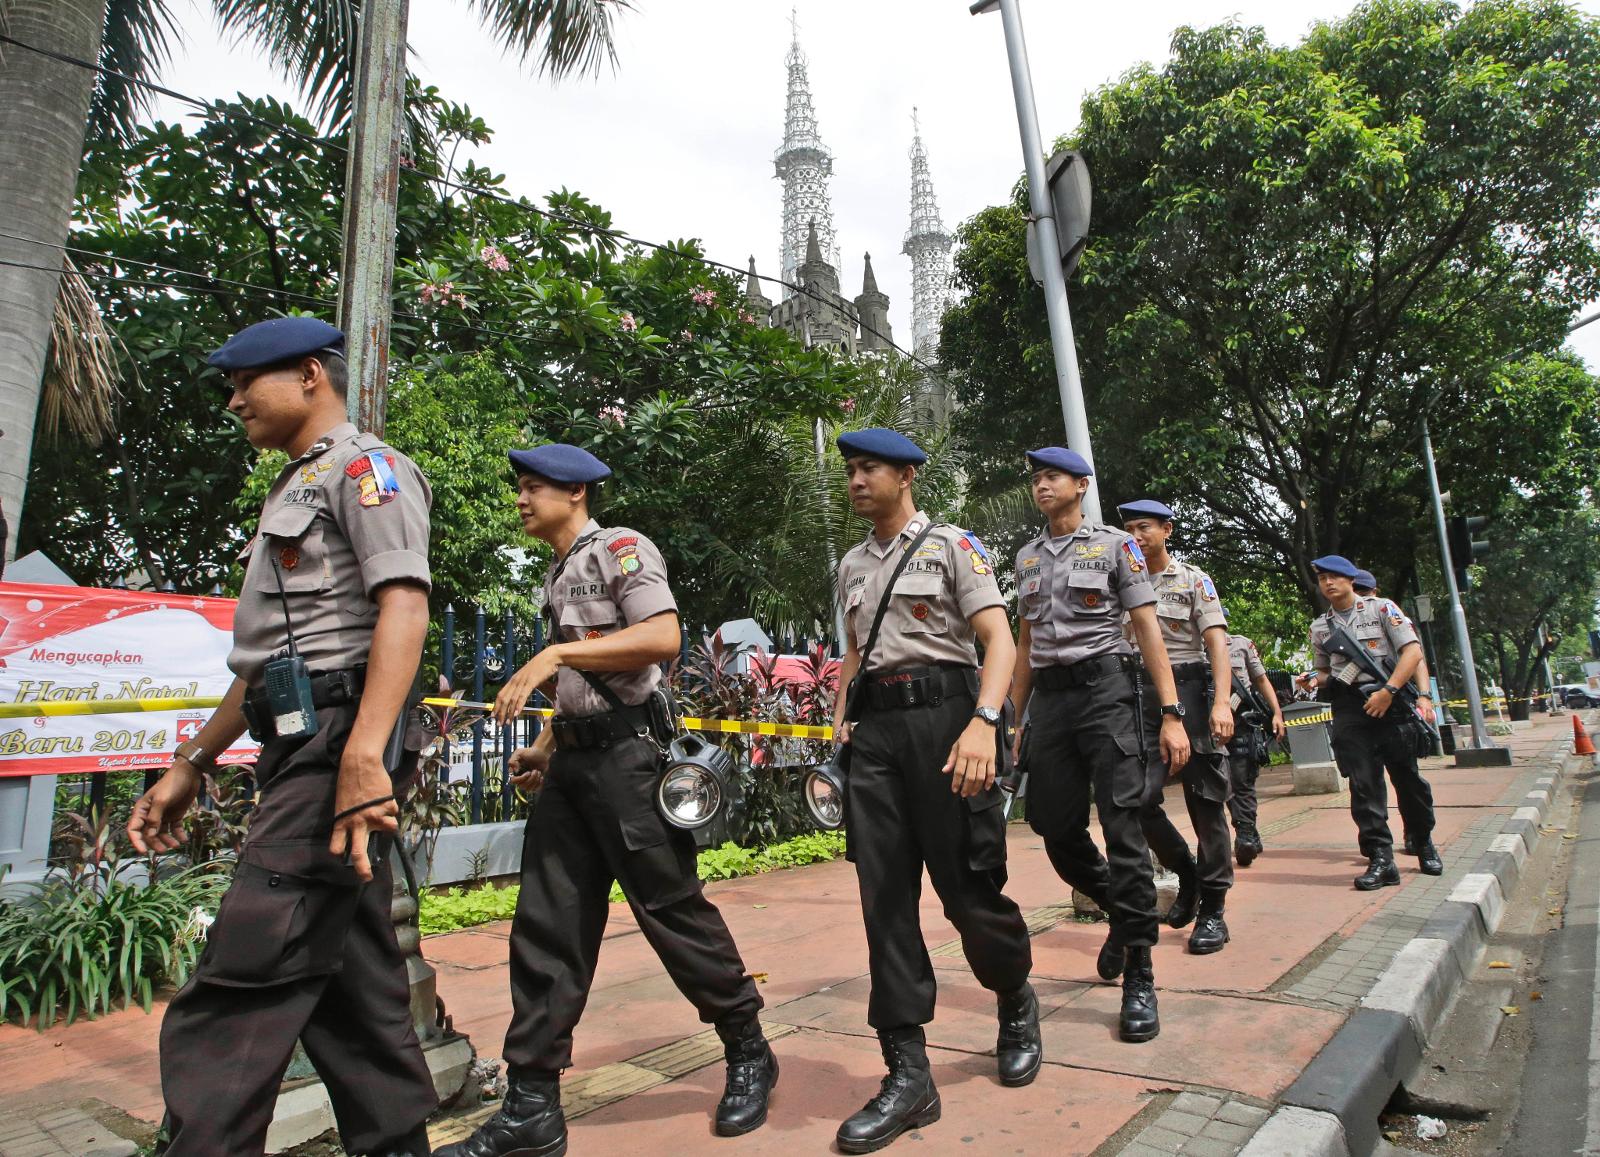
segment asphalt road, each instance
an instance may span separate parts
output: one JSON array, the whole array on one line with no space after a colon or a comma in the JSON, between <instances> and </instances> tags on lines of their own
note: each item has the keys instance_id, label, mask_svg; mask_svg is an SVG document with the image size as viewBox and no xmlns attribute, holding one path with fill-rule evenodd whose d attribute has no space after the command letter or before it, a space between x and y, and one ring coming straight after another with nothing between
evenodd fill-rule
<instances>
[{"instance_id":1,"label":"asphalt road","mask_svg":"<svg viewBox=\"0 0 1600 1157\"><path fill-rule=\"evenodd\" d=\"M1534 1041L1523 1070L1520 1107L1504 1152L1510 1157L1555 1157L1567 1154L1600 1154L1600 986L1596 982L1600 950L1600 774L1589 772L1574 780L1574 789L1581 787L1580 834L1572 853L1564 926L1550 934L1540 968L1542 999L1532 1006Z\"/></svg>"}]
</instances>

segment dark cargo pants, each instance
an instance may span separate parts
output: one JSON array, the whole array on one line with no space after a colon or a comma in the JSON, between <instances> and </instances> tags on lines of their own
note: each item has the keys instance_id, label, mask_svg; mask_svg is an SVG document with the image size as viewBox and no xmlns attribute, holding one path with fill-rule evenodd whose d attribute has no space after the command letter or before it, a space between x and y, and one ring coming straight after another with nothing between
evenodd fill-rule
<instances>
[{"instance_id":1,"label":"dark cargo pants","mask_svg":"<svg viewBox=\"0 0 1600 1157\"><path fill-rule=\"evenodd\" d=\"M1258 800L1256 787L1260 769L1255 757L1253 729L1244 729L1243 739L1237 732L1234 740L1229 743L1227 756L1230 779L1230 793L1226 804L1236 831L1245 825L1253 829L1257 826Z\"/></svg>"},{"instance_id":2,"label":"dark cargo pants","mask_svg":"<svg viewBox=\"0 0 1600 1157\"><path fill-rule=\"evenodd\" d=\"M975 701L970 693L953 696L940 704L898 709L868 709L852 729L847 796L848 854L856 865L869 953L871 985L867 1022L878 1031L926 1023L934 1017L937 984L920 925L919 906L924 866L960 939L978 983L995 992L1012 992L1026 982L1032 962L1028 932L1017 904L1001 892L1006 878L1005 820L999 786L967 799L951 792L951 778L941 772L950 750L972 717Z\"/></svg>"},{"instance_id":3,"label":"dark cargo pants","mask_svg":"<svg viewBox=\"0 0 1600 1157\"><path fill-rule=\"evenodd\" d=\"M609 910L610 884L618 880L643 935L703 1022L734 1026L754 1020L763 1003L719 911L704 895L697 873L693 836L664 822L656 808L653 795L661 767L655 749L643 739L627 739L607 749L557 750L525 832L519 897L510 939L510 974L513 1014L503 1053L514 1074L554 1076L572 1064L572 1039L590 991Z\"/></svg>"},{"instance_id":4,"label":"dark cargo pants","mask_svg":"<svg viewBox=\"0 0 1600 1157\"><path fill-rule=\"evenodd\" d=\"M371 1153L403 1138L437 1106L435 1091L412 1024L407 970L391 917L392 880L389 862L374 863L374 879L365 885L329 851L338 766L358 705L319 709L319 733L309 739L271 740L261 749L256 775L262 791L231 886L220 907L195 974L170 1003L161 1027L160 1066L170 1140L167 1157L252 1157L261 1153L283 1075L298 1037L328 1090L344 1146L351 1153Z\"/></svg>"},{"instance_id":5,"label":"dark cargo pants","mask_svg":"<svg viewBox=\"0 0 1600 1157\"><path fill-rule=\"evenodd\" d=\"M1035 684L1028 708L1028 820L1034 831L1042 837L1053 867L1065 882L1089 894L1108 898L1107 913L1117 938L1125 947L1148 947L1157 943L1156 895L1148 845L1140 823L1140 812L1148 791L1148 771L1143 759L1133 685L1129 674L1116 670L1092 682L1063 690L1044 690ZM1091 793L1106 841L1106 854L1102 857L1089 832Z\"/></svg>"},{"instance_id":6,"label":"dark cargo pants","mask_svg":"<svg viewBox=\"0 0 1600 1157\"><path fill-rule=\"evenodd\" d=\"M1197 840L1194 857L1198 864L1199 887L1206 892L1225 892L1233 884L1234 874L1226 806L1230 788L1227 754L1217 749L1209 728L1211 706L1207 681L1188 678L1177 683L1178 696L1185 709L1184 726L1191 743L1191 755L1181 772L1183 797ZM1151 849L1163 866L1172 871L1190 859L1188 846L1163 809L1165 770L1159 759L1159 730L1162 719L1156 697L1148 688L1142 700L1153 787L1140 818Z\"/></svg>"},{"instance_id":7,"label":"dark cargo pants","mask_svg":"<svg viewBox=\"0 0 1600 1157\"><path fill-rule=\"evenodd\" d=\"M1357 826L1361 853L1369 858L1381 851L1392 853L1393 838L1388 823L1388 807L1385 768L1400 770L1396 781L1427 786L1421 778L1408 729L1392 715L1374 719L1362 711L1360 695L1336 693L1332 705L1331 744L1340 773L1349 779L1351 815ZM1433 825L1431 791L1427 792L1426 815L1402 816L1413 836L1421 840L1430 836Z\"/></svg>"}]
</instances>

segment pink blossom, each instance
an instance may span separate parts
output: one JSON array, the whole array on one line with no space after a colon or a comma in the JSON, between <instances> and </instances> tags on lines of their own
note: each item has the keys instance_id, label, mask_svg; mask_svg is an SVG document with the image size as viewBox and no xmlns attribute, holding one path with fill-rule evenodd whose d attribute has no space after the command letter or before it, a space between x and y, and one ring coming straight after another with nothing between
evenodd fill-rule
<instances>
[{"instance_id":1,"label":"pink blossom","mask_svg":"<svg viewBox=\"0 0 1600 1157\"><path fill-rule=\"evenodd\" d=\"M682 329L679 336L681 341L689 342L694 340L694 335L692 331L688 329Z\"/></svg>"},{"instance_id":2,"label":"pink blossom","mask_svg":"<svg viewBox=\"0 0 1600 1157\"><path fill-rule=\"evenodd\" d=\"M496 272L505 272L511 267L507 257L493 245L484 245L480 251L479 257L488 268Z\"/></svg>"},{"instance_id":3,"label":"pink blossom","mask_svg":"<svg viewBox=\"0 0 1600 1157\"><path fill-rule=\"evenodd\" d=\"M702 287L694 290L691 296L695 304L709 307L715 305L717 298L716 290Z\"/></svg>"},{"instance_id":4,"label":"pink blossom","mask_svg":"<svg viewBox=\"0 0 1600 1157\"><path fill-rule=\"evenodd\" d=\"M599 409L598 416L604 421L611 422L619 426L624 425L626 420L626 411L619 407L612 404Z\"/></svg>"},{"instance_id":5,"label":"pink blossom","mask_svg":"<svg viewBox=\"0 0 1600 1157\"><path fill-rule=\"evenodd\" d=\"M740 321L745 324L754 324L756 319L753 314L745 310L740 310L738 316Z\"/></svg>"},{"instance_id":6,"label":"pink blossom","mask_svg":"<svg viewBox=\"0 0 1600 1157\"><path fill-rule=\"evenodd\" d=\"M638 324L634 316L631 312L624 311L620 315L619 325L624 332L633 332L637 330Z\"/></svg>"},{"instance_id":7,"label":"pink blossom","mask_svg":"<svg viewBox=\"0 0 1600 1157\"><path fill-rule=\"evenodd\" d=\"M468 304L468 299L465 294L455 291L453 283L447 281L442 283L424 283L419 290L420 300L425 304L452 305L464 309Z\"/></svg>"},{"instance_id":8,"label":"pink blossom","mask_svg":"<svg viewBox=\"0 0 1600 1157\"><path fill-rule=\"evenodd\" d=\"M841 410L847 415L854 414L856 407L856 401L852 398L846 398L841 403Z\"/></svg>"}]
</instances>

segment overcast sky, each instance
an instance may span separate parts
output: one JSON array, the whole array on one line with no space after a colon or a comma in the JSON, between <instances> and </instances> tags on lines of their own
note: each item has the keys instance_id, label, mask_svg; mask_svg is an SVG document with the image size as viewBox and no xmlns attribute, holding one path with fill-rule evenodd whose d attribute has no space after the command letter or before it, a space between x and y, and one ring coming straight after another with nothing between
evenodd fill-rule
<instances>
[{"instance_id":1,"label":"overcast sky","mask_svg":"<svg viewBox=\"0 0 1600 1157\"><path fill-rule=\"evenodd\" d=\"M412 68L448 98L469 105L497 134L478 159L507 174L510 190L534 197L565 185L597 201L630 233L651 239L700 238L711 256L740 266L754 253L761 273L777 274L782 188L773 176L772 154L782 139L791 5L780 0L641 0L617 18L618 69L595 78L551 84L502 54L458 0L411 0ZM949 228L1008 195L1023 166L999 16L969 16L967 0L801 0L796 6L820 133L834 154L833 210L846 296L859 293L862 252L871 252L879 286L889 296L896 343L910 346L910 261L899 252L908 221L911 114L916 105L945 222ZM1238 20L1259 25L1277 42L1295 42L1317 21L1338 18L1354 7L1349 0L1145 0L1119 4L1089 4L1071 0L1022 0L1038 108L1046 140L1075 128L1082 96L1143 61L1163 62L1175 27ZM164 76L170 87L205 98L272 94L298 104L294 93L253 51L219 41L206 4L175 5L186 40ZM1600 372L1599 322L1574 336L1573 345ZM157 110L169 120L189 111L169 101ZM1583 0L1579 7L1600 15L1600 0Z\"/></svg>"}]
</instances>

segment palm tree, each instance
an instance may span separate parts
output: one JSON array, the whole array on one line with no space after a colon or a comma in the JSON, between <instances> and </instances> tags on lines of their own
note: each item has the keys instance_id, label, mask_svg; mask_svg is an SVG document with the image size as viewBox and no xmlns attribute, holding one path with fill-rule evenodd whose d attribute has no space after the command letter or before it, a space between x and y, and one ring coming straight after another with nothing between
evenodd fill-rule
<instances>
[{"instance_id":1,"label":"palm tree","mask_svg":"<svg viewBox=\"0 0 1600 1157\"><path fill-rule=\"evenodd\" d=\"M60 246L68 237L73 196L87 133L126 135L145 106L149 91L112 73L138 81L155 81L169 57L178 0L0 0L0 32L28 46L84 61L98 61L106 72L95 72L14 44L0 42L0 436L0 509L14 528L5 553L10 558L23 510L28 469L64 270ZM315 115L332 130L349 116L359 0L211 0L222 29L258 45L308 95ZM629 0L465 0L500 44L553 77L587 73L615 60L611 21L615 10L630 7ZM67 384L68 394L94 393L94 380ZM73 357L57 355L56 365L75 365Z\"/></svg>"}]
</instances>

